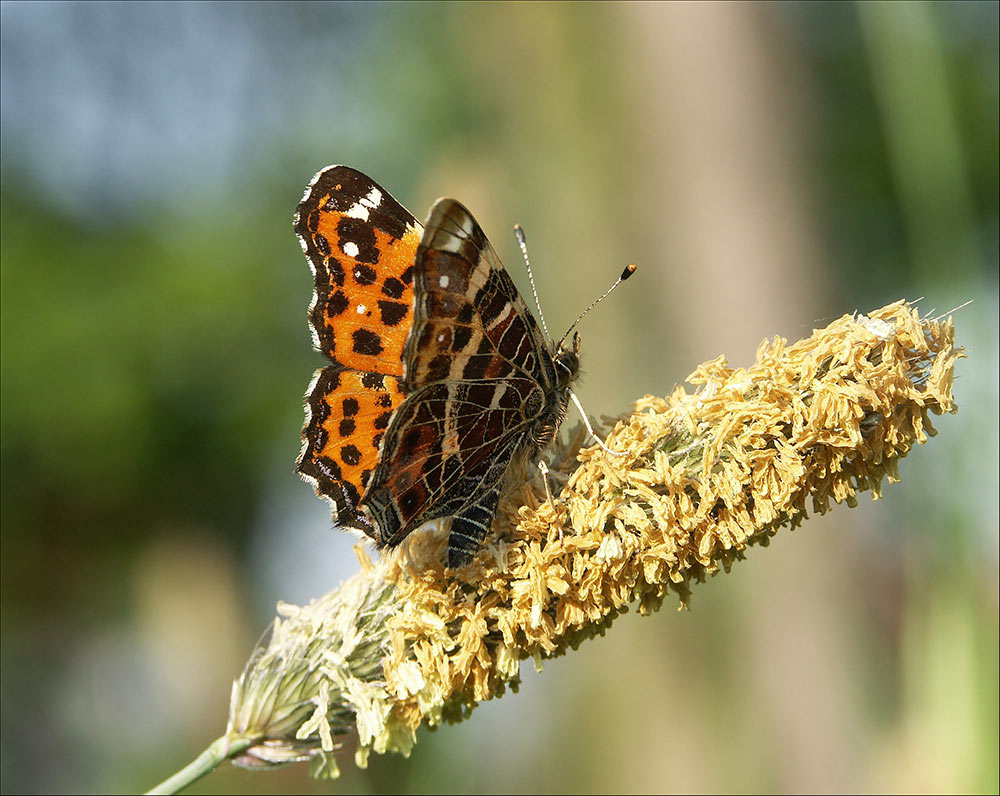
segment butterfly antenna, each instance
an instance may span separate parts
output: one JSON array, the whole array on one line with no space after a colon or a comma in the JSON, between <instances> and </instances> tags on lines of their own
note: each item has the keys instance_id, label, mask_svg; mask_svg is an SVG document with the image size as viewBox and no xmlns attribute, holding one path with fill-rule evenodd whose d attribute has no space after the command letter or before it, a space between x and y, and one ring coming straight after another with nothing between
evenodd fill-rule
<instances>
[{"instance_id":1,"label":"butterfly antenna","mask_svg":"<svg viewBox=\"0 0 1000 796\"><path fill-rule=\"evenodd\" d=\"M629 264L623 271L615 283L580 314L556 345L554 349L559 350L565 340L581 320L613 291L620 284L634 274L637 269L637 265L633 264Z\"/></svg>"},{"instance_id":2,"label":"butterfly antenna","mask_svg":"<svg viewBox=\"0 0 1000 796\"><path fill-rule=\"evenodd\" d=\"M606 445L596 433L591 424L585 410L580 401L574 392L570 389L569 396L580 413L586 428L591 436L602 450L611 455L618 456L625 456L625 452L613 450Z\"/></svg>"},{"instance_id":3,"label":"butterfly antenna","mask_svg":"<svg viewBox=\"0 0 1000 796\"><path fill-rule=\"evenodd\" d=\"M531 287L539 317L546 339L551 340L540 304L527 251L524 232L522 228L519 224L515 224L514 229L523 257L527 270Z\"/></svg>"}]
</instances>

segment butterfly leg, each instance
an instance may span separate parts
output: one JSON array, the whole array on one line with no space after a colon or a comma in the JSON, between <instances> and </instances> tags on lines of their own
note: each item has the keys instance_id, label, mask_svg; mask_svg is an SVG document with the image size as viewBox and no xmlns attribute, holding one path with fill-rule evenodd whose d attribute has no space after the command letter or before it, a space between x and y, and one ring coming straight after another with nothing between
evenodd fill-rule
<instances>
[{"instance_id":1,"label":"butterfly leg","mask_svg":"<svg viewBox=\"0 0 1000 796\"><path fill-rule=\"evenodd\" d=\"M550 484L549 469L546 462L542 459L538 459L536 464L543 477L543 482L545 489L547 501L552 508L555 509L555 503ZM563 541L563 532L560 524L558 531L560 541Z\"/></svg>"},{"instance_id":2,"label":"butterfly leg","mask_svg":"<svg viewBox=\"0 0 1000 796\"><path fill-rule=\"evenodd\" d=\"M543 482L546 494L547 502L554 506L554 501L550 483L549 472L550 472L546 462L542 459L538 459L536 464L543 477Z\"/></svg>"},{"instance_id":3,"label":"butterfly leg","mask_svg":"<svg viewBox=\"0 0 1000 796\"><path fill-rule=\"evenodd\" d=\"M483 540L489 532L496 512L500 491L499 485L495 485L476 500L465 507L453 518L450 531L448 547L449 567L456 567L469 563L480 547Z\"/></svg>"}]
</instances>

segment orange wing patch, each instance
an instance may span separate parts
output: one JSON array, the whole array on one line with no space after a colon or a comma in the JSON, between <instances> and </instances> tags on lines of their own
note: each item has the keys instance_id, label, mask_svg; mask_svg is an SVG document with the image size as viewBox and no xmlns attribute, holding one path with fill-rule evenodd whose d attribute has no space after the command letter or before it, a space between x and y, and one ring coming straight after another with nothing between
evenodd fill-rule
<instances>
[{"instance_id":1,"label":"orange wing patch","mask_svg":"<svg viewBox=\"0 0 1000 796\"><path fill-rule=\"evenodd\" d=\"M331 349L322 352L351 369L403 376L403 352L407 336L413 325L413 301L412 280L413 266L422 231L419 226L411 227L398 239L376 228L352 225L354 219L323 211L320 215L317 235L322 237L331 251L327 267L335 284L316 322L323 324L327 333L319 335L332 341Z\"/></svg>"},{"instance_id":2,"label":"orange wing patch","mask_svg":"<svg viewBox=\"0 0 1000 796\"><path fill-rule=\"evenodd\" d=\"M396 408L402 403L404 397L399 387L399 379L393 376L344 370L334 366L318 370L308 397L309 415L304 433L306 440L297 469L312 482L318 493L334 501L339 512L355 508L363 495L378 461L380 443Z\"/></svg>"}]
</instances>

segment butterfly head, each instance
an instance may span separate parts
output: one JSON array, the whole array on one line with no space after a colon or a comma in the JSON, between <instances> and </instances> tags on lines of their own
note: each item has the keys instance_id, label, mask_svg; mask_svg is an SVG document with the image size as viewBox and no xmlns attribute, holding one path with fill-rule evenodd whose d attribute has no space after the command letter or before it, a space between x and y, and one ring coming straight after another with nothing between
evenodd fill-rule
<instances>
[{"instance_id":1,"label":"butterfly head","mask_svg":"<svg viewBox=\"0 0 1000 796\"><path fill-rule=\"evenodd\" d=\"M556 373L557 387L561 390L567 389L579 374L579 364L580 338L578 333L573 334L572 349L564 349L561 343L558 347L553 361Z\"/></svg>"}]
</instances>

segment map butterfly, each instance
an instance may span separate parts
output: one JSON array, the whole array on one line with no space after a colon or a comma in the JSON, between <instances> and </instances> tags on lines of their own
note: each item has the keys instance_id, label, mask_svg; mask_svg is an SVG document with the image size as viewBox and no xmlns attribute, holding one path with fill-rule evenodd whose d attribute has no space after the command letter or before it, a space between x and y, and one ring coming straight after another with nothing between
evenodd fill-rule
<instances>
[{"instance_id":1,"label":"map butterfly","mask_svg":"<svg viewBox=\"0 0 1000 796\"><path fill-rule=\"evenodd\" d=\"M425 521L452 516L447 560L452 568L470 562L490 530L506 472L514 459L534 456L553 439L566 412L571 384L578 374L578 337L570 348L548 342L476 220L462 204L446 197L435 202L424 226L368 176L346 166L331 166L318 173L309 185L295 215L295 229L314 275L315 292L308 314L316 348L333 363L317 370L306 395L306 420L297 470L332 507L336 523L369 535L379 548L393 547Z\"/></svg>"}]
</instances>

